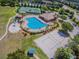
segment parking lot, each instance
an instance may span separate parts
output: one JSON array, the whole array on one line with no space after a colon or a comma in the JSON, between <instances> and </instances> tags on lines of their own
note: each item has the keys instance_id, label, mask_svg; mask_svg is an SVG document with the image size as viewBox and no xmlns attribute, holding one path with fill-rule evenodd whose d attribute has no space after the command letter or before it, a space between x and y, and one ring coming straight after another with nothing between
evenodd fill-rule
<instances>
[{"instance_id":1,"label":"parking lot","mask_svg":"<svg viewBox=\"0 0 79 59\"><path fill-rule=\"evenodd\" d=\"M64 37L63 37L58 34L58 30L55 30L39 38L34 41L38 47L40 47L43 51L49 58L53 58L57 49L58 48L62 47L66 47L67 43L68 45L68 39L70 38L66 37L68 38Z\"/></svg>"}]
</instances>

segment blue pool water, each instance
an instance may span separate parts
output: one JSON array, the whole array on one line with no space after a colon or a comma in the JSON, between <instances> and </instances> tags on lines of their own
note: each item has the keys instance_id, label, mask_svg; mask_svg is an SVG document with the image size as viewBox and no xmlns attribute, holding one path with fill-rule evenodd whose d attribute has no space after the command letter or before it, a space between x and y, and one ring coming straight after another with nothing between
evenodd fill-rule
<instances>
[{"instance_id":1,"label":"blue pool water","mask_svg":"<svg viewBox=\"0 0 79 59\"><path fill-rule=\"evenodd\" d=\"M28 22L28 24L27 24L30 29L39 29L44 27L48 25L42 22L36 18L34 17L29 17L31 18L26 18L26 19Z\"/></svg>"}]
</instances>

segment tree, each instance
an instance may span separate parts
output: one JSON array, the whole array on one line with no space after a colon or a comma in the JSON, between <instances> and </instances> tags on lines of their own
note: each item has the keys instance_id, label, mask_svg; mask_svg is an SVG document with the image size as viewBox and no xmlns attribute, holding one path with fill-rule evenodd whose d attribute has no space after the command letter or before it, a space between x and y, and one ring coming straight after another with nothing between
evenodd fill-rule
<instances>
[{"instance_id":1,"label":"tree","mask_svg":"<svg viewBox=\"0 0 79 59\"><path fill-rule=\"evenodd\" d=\"M68 19L67 18L67 17L68 16L64 15L59 16L64 20Z\"/></svg>"},{"instance_id":2,"label":"tree","mask_svg":"<svg viewBox=\"0 0 79 59\"><path fill-rule=\"evenodd\" d=\"M6 5L8 1L9 0L4 1L6 0L0 0L1 6L6 6Z\"/></svg>"},{"instance_id":3,"label":"tree","mask_svg":"<svg viewBox=\"0 0 79 59\"><path fill-rule=\"evenodd\" d=\"M76 59L79 59L79 44L78 44L75 42L71 42L70 41L69 46L73 51L76 57Z\"/></svg>"},{"instance_id":4,"label":"tree","mask_svg":"<svg viewBox=\"0 0 79 59\"><path fill-rule=\"evenodd\" d=\"M4 6L8 6L6 5L11 6L13 7L19 3L18 0L0 0L1 5Z\"/></svg>"},{"instance_id":5,"label":"tree","mask_svg":"<svg viewBox=\"0 0 79 59\"><path fill-rule=\"evenodd\" d=\"M79 56L79 44L75 43L76 42L71 42L70 44L69 42L69 47L76 53L74 54L78 54Z\"/></svg>"},{"instance_id":6,"label":"tree","mask_svg":"<svg viewBox=\"0 0 79 59\"><path fill-rule=\"evenodd\" d=\"M71 59L73 55L72 53L74 52L69 48L58 48L55 55L55 59Z\"/></svg>"},{"instance_id":7,"label":"tree","mask_svg":"<svg viewBox=\"0 0 79 59\"><path fill-rule=\"evenodd\" d=\"M67 31L72 31L74 29L72 25L68 22L63 22L62 24L62 28Z\"/></svg>"},{"instance_id":8,"label":"tree","mask_svg":"<svg viewBox=\"0 0 79 59\"><path fill-rule=\"evenodd\" d=\"M15 1L14 3L13 1L9 3L9 6L14 7L15 5Z\"/></svg>"},{"instance_id":9,"label":"tree","mask_svg":"<svg viewBox=\"0 0 79 59\"><path fill-rule=\"evenodd\" d=\"M65 12L70 13L70 10L68 9L66 9Z\"/></svg>"},{"instance_id":10,"label":"tree","mask_svg":"<svg viewBox=\"0 0 79 59\"><path fill-rule=\"evenodd\" d=\"M64 9L62 7L59 11L59 14L63 15L64 13Z\"/></svg>"},{"instance_id":11,"label":"tree","mask_svg":"<svg viewBox=\"0 0 79 59\"><path fill-rule=\"evenodd\" d=\"M19 49L18 50L12 53L8 54L8 55L7 59L28 59L30 58L26 56L24 51Z\"/></svg>"},{"instance_id":12,"label":"tree","mask_svg":"<svg viewBox=\"0 0 79 59\"><path fill-rule=\"evenodd\" d=\"M25 8L27 6L25 2L24 5Z\"/></svg>"},{"instance_id":13,"label":"tree","mask_svg":"<svg viewBox=\"0 0 79 59\"><path fill-rule=\"evenodd\" d=\"M43 0L32 0L33 3L39 3Z\"/></svg>"},{"instance_id":14,"label":"tree","mask_svg":"<svg viewBox=\"0 0 79 59\"><path fill-rule=\"evenodd\" d=\"M73 36L75 37L71 40L74 41L69 44L70 47L74 52L78 59L79 57L79 34L75 35L77 36Z\"/></svg>"},{"instance_id":15,"label":"tree","mask_svg":"<svg viewBox=\"0 0 79 59\"><path fill-rule=\"evenodd\" d=\"M79 22L78 20L76 24L79 26Z\"/></svg>"},{"instance_id":16,"label":"tree","mask_svg":"<svg viewBox=\"0 0 79 59\"><path fill-rule=\"evenodd\" d=\"M77 36L73 36L75 37L72 39L75 43L79 44L79 34L75 35Z\"/></svg>"},{"instance_id":17,"label":"tree","mask_svg":"<svg viewBox=\"0 0 79 59\"><path fill-rule=\"evenodd\" d=\"M74 17L73 16L72 21L76 23L76 18Z\"/></svg>"}]
</instances>

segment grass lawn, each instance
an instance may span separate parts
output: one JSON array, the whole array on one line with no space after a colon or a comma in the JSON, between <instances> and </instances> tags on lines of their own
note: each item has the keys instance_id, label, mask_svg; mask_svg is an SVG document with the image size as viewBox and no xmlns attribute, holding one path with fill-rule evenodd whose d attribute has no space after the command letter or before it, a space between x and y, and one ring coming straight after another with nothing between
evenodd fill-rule
<instances>
[{"instance_id":1,"label":"grass lawn","mask_svg":"<svg viewBox=\"0 0 79 59\"><path fill-rule=\"evenodd\" d=\"M0 5L0 35L4 34L6 25L8 21L11 16L15 15L15 10L17 9L14 7L7 7L9 6L5 7L1 7Z\"/></svg>"},{"instance_id":2,"label":"grass lawn","mask_svg":"<svg viewBox=\"0 0 79 59\"><path fill-rule=\"evenodd\" d=\"M4 39L0 41L0 59L6 59L8 53L11 53L15 51L20 48L21 48L21 44L22 40L21 42L22 36L19 34L8 34Z\"/></svg>"},{"instance_id":3,"label":"grass lawn","mask_svg":"<svg viewBox=\"0 0 79 59\"><path fill-rule=\"evenodd\" d=\"M7 37L0 41L0 59L6 59L7 54L10 52L12 52L16 50L16 49L21 47L21 43L19 42L22 42L18 39L21 37L17 38L17 37L21 35L15 35L17 34L12 35L10 34L8 35L7 36ZM16 12L16 8L14 7L7 7L9 6L5 7L1 7L0 5L0 38L5 32L6 25L10 17L15 15L16 14L15 10Z\"/></svg>"},{"instance_id":4,"label":"grass lawn","mask_svg":"<svg viewBox=\"0 0 79 59\"><path fill-rule=\"evenodd\" d=\"M36 53L39 57L41 59L48 59L48 58L43 52L40 48L37 47L33 41L37 38L41 36L42 35L32 35L32 36L26 39L26 38L23 39L22 44L22 48L27 51L28 51L29 48L36 48Z\"/></svg>"},{"instance_id":5,"label":"grass lawn","mask_svg":"<svg viewBox=\"0 0 79 59\"><path fill-rule=\"evenodd\" d=\"M48 59L45 54L41 51L41 49L37 47L33 41L34 39L39 37L41 35L33 35L28 38L26 36L25 38L21 35L19 33L17 34L10 34L10 32L7 36L7 37L0 41L0 59L6 59L8 53L10 53L14 51L19 48L21 48L27 50L31 47L37 48L36 49L36 53L40 58L41 59ZM16 14L15 10L16 12L16 7L1 7L0 5L0 37L4 34L6 25L10 17L15 15Z\"/></svg>"}]
</instances>

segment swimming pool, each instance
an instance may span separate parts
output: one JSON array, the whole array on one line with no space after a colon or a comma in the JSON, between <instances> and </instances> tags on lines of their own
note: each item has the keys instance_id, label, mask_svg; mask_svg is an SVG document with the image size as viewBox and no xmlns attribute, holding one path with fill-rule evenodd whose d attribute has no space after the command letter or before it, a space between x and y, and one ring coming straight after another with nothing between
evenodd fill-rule
<instances>
[{"instance_id":1,"label":"swimming pool","mask_svg":"<svg viewBox=\"0 0 79 59\"><path fill-rule=\"evenodd\" d=\"M29 22L28 23L28 24L25 25L29 27L27 28L34 29L40 29L47 26L48 25L39 20L35 17L31 17L24 19Z\"/></svg>"}]
</instances>

